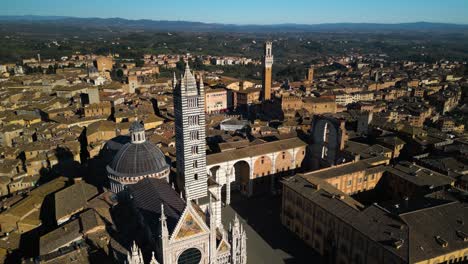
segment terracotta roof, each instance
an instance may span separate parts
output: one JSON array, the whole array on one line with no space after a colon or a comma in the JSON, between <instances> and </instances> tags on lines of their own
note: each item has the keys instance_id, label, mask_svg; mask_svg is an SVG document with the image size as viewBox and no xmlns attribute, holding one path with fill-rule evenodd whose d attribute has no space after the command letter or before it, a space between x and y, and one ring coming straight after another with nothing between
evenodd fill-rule
<instances>
[{"instance_id":1,"label":"terracotta roof","mask_svg":"<svg viewBox=\"0 0 468 264\"><path fill-rule=\"evenodd\" d=\"M247 147L240 149L225 151L221 153L212 154L207 156L207 165L216 164L232 160L236 160L248 157L262 155L274 152L281 151L288 149L306 146L307 144L303 141L296 137L288 139L275 141L253 146Z\"/></svg>"},{"instance_id":2,"label":"terracotta roof","mask_svg":"<svg viewBox=\"0 0 468 264\"><path fill-rule=\"evenodd\" d=\"M74 213L85 208L87 204L88 200L97 195L98 191L96 187L92 185L86 183L82 181L78 182L56 193L55 194L55 214L56 220L66 216ZM73 197L73 200L68 198Z\"/></svg>"}]
</instances>

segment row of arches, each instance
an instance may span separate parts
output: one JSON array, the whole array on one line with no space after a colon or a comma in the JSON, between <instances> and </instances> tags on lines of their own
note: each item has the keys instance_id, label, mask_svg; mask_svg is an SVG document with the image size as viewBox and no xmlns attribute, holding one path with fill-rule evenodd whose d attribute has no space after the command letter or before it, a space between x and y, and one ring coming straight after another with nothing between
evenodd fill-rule
<instances>
[{"instance_id":1,"label":"row of arches","mask_svg":"<svg viewBox=\"0 0 468 264\"><path fill-rule=\"evenodd\" d=\"M274 153L274 155L262 155L249 160L239 160L232 164L226 163L209 167L209 174L215 178L217 182L223 185L229 185L227 189L231 189L231 188L239 190L244 194L249 196L254 193L263 193L275 189L275 186L279 186L279 180L284 176L293 173L295 169L301 167L302 161L305 155L305 148L300 148L295 153L291 151L283 151Z\"/></svg>"}]
</instances>

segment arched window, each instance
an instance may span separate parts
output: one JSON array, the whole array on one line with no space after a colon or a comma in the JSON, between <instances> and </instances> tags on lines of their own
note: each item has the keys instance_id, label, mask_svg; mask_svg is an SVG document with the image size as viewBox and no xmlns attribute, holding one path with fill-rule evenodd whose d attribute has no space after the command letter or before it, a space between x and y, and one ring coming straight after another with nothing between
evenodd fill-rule
<instances>
[{"instance_id":1,"label":"arched window","mask_svg":"<svg viewBox=\"0 0 468 264\"><path fill-rule=\"evenodd\" d=\"M200 250L199 250L195 248L190 248L186 250L179 256L177 263L180 264L199 264L202 256Z\"/></svg>"},{"instance_id":2,"label":"arched window","mask_svg":"<svg viewBox=\"0 0 468 264\"><path fill-rule=\"evenodd\" d=\"M192 146L191 149L191 153L194 154L198 154L198 146Z\"/></svg>"}]
</instances>

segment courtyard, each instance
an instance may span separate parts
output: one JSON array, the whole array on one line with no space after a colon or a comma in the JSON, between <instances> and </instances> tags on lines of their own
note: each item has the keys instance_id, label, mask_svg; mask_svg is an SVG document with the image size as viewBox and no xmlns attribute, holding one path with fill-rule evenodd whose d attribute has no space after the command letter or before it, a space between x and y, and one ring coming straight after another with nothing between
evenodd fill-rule
<instances>
[{"instance_id":1,"label":"courtyard","mask_svg":"<svg viewBox=\"0 0 468 264\"><path fill-rule=\"evenodd\" d=\"M229 206L223 208L223 223L226 229L229 227L229 223L234 217L236 213L243 224L247 234L247 253L248 263L253 263L257 264L264 263L273 264L286 263L290 264L297 263L321 263L320 256L299 239L292 233L282 226L280 219L281 205L281 196L263 196L247 198L237 193L233 193L231 203Z\"/></svg>"}]
</instances>

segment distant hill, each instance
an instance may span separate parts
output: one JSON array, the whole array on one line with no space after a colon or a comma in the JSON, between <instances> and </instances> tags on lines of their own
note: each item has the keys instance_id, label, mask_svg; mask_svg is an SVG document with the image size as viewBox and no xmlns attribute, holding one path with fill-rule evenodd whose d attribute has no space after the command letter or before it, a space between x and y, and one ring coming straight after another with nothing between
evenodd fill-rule
<instances>
[{"instance_id":1,"label":"distant hill","mask_svg":"<svg viewBox=\"0 0 468 264\"><path fill-rule=\"evenodd\" d=\"M98 29L103 28L109 29L130 30L161 31L186 32L235 32L246 33L250 32L269 33L292 32L405 32L412 31L429 32L433 31L444 32L451 32L468 31L468 25L422 22L390 24L366 23L347 23L309 24L284 24L262 25L243 25L177 21L151 20L131 20L119 18L83 18L56 16L0 16L1 27L18 25L37 26L43 27L48 25L69 27L92 28Z\"/></svg>"}]
</instances>

